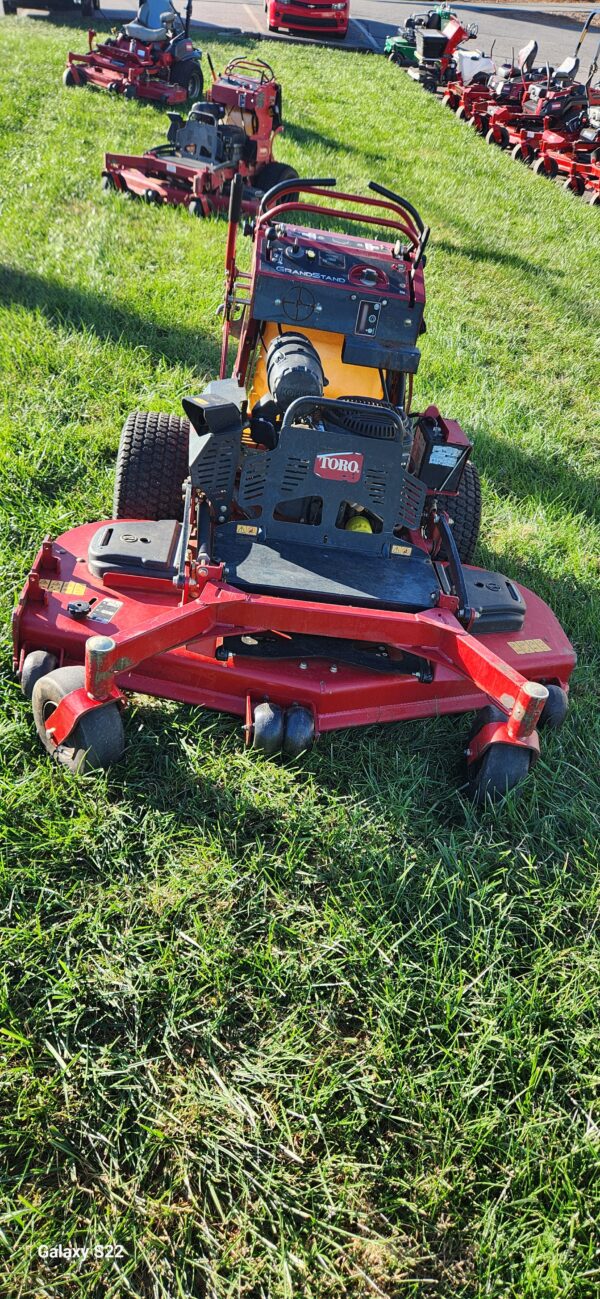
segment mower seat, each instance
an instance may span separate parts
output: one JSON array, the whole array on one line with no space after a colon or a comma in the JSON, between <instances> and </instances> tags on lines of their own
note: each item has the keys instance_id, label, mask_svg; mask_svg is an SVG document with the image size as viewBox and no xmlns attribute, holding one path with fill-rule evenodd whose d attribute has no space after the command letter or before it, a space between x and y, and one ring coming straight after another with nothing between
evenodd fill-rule
<instances>
[{"instance_id":1,"label":"mower seat","mask_svg":"<svg viewBox=\"0 0 600 1299\"><path fill-rule=\"evenodd\" d=\"M170 40L170 35L164 26L157 28L148 28L135 21L125 25L124 29L127 36L131 39L147 44L160 44Z\"/></svg>"},{"instance_id":2,"label":"mower seat","mask_svg":"<svg viewBox=\"0 0 600 1299\"><path fill-rule=\"evenodd\" d=\"M564 60L562 64L557 67L554 71L553 76L553 81L562 81L574 79L579 67L579 59L571 56Z\"/></svg>"}]
</instances>

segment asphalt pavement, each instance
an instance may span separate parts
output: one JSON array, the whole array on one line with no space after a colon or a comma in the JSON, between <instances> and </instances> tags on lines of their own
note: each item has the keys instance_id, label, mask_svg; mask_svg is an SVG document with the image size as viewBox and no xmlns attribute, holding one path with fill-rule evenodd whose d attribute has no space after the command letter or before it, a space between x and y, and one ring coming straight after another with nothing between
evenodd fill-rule
<instances>
[{"instance_id":1,"label":"asphalt pavement","mask_svg":"<svg viewBox=\"0 0 600 1299\"><path fill-rule=\"evenodd\" d=\"M470 45L489 54L493 45L493 58L499 62L508 60L533 37L539 42L539 60L556 65L573 52L583 21L591 6L585 4L565 15L564 8L554 4L526 7L493 4L457 3L452 6L465 16L466 22L478 24L478 36ZM410 13L428 9L435 1L402 3L397 0L351 0L350 28L346 40L334 42L337 48L359 49L369 53L382 53L386 36L404 22ZM211 31L232 30L249 34L269 36L263 0L194 0L192 10L194 26L205 29L204 42L209 45ZM132 18L138 8L134 0L121 0L116 5L107 0L102 5L102 15L113 21ZM586 74L600 37L600 29L594 28L588 35L582 51L581 70ZM289 38L282 34L271 36L274 41ZM184 9L183 0L179 0L179 8ZM38 16L41 11L28 11Z\"/></svg>"}]
</instances>

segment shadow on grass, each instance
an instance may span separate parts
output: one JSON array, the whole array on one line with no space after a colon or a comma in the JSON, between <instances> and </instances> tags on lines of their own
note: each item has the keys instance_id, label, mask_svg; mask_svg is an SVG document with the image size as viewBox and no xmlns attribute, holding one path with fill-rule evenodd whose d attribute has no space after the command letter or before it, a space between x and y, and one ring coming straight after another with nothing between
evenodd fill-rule
<instances>
[{"instance_id":1,"label":"shadow on grass","mask_svg":"<svg viewBox=\"0 0 600 1299\"><path fill-rule=\"evenodd\" d=\"M489 448L483 467L488 478L502 497L508 494L517 499L530 499L542 505L589 516L591 522L600 524L600 479L590 466L589 473L584 474L555 458L521 448L506 438L497 441L492 432L468 426L475 447L474 458L478 462L478 449Z\"/></svg>"},{"instance_id":2,"label":"shadow on grass","mask_svg":"<svg viewBox=\"0 0 600 1299\"><path fill-rule=\"evenodd\" d=\"M5 305L18 304L30 309L41 310L52 324L58 323L80 329L89 329L100 338L116 343L126 342L133 347L144 347L155 362L166 361L173 364L185 364L203 376L208 372L217 375L220 362L220 348L216 341L201 334L198 329L187 328L145 315L141 315L113 299L85 291L67 283L45 278L33 272L17 270L2 264L0 268L0 301Z\"/></svg>"}]
</instances>

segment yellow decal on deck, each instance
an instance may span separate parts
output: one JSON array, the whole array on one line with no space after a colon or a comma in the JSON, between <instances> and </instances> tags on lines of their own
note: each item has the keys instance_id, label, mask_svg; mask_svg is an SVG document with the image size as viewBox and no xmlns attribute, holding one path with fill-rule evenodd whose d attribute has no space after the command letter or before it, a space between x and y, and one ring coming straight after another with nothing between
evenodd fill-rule
<instances>
[{"instance_id":1,"label":"yellow decal on deck","mask_svg":"<svg viewBox=\"0 0 600 1299\"><path fill-rule=\"evenodd\" d=\"M507 642L509 647L514 650L517 654L531 654L551 652L551 647L542 639L529 639L531 640L511 641Z\"/></svg>"},{"instance_id":2,"label":"yellow decal on deck","mask_svg":"<svg viewBox=\"0 0 600 1299\"><path fill-rule=\"evenodd\" d=\"M81 596L85 595L86 587L84 584L73 581L65 581L44 579L40 579L40 586L48 591L76 596Z\"/></svg>"},{"instance_id":3,"label":"yellow decal on deck","mask_svg":"<svg viewBox=\"0 0 600 1299\"><path fill-rule=\"evenodd\" d=\"M412 547L407 545L391 545L391 553L394 554L403 555L407 556L412 554Z\"/></svg>"},{"instance_id":4,"label":"yellow decal on deck","mask_svg":"<svg viewBox=\"0 0 600 1299\"><path fill-rule=\"evenodd\" d=\"M258 527L250 525L241 524L237 526L236 531L239 534L253 536L257 536L259 531Z\"/></svg>"}]
</instances>

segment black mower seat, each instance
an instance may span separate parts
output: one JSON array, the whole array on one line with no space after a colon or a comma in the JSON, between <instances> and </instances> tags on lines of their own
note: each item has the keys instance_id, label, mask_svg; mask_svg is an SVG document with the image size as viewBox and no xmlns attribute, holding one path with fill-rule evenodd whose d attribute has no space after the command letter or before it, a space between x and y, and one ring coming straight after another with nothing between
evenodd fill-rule
<instances>
[{"instance_id":1,"label":"black mower seat","mask_svg":"<svg viewBox=\"0 0 600 1299\"><path fill-rule=\"evenodd\" d=\"M356 551L273 539L268 543L253 541L226 528L215 530L214 558L225 564L227 582L243 590L275 596L416 612L436 606L440 589L430 557L415 547L410 555L392 555L360 554ZM406 545L399 543L399 549L406 549Z\"/></svg>"}]
</instances>

